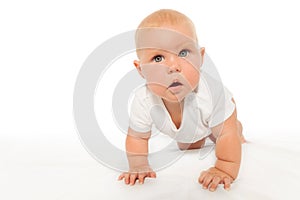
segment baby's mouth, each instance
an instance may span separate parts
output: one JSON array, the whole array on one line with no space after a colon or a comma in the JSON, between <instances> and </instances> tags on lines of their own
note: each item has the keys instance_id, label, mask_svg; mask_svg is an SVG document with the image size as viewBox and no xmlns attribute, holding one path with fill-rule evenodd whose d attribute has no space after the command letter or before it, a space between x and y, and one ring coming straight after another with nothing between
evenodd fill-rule
<instances>
[{"instance_id":1,"label":"baby's mouth","mask_svg":"<svg viewBox=\"0 0 300 200\"><path fill-rule=\"evenodd\" d=\"M176 87L179 86L183 85L183 84L177 81L175 83L174 81L171 85L170 84L168 88Z\"/></svg>"}]
</instances>

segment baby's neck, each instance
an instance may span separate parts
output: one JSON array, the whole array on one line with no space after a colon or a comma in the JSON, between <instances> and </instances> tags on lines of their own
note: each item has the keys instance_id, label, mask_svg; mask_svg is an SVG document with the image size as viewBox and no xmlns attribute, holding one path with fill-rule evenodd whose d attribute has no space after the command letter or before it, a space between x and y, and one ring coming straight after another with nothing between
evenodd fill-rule
<instances>
[{"instance_id":1,"label":"baby's neck","mask_svg":"<svg viewBox=\"0 0 300 200\"><path fill-rule=\"evenodd\" d=\"M184 100L183 100L180 102L170 102L163 99L163 102L173 122L177 129L180 127L182 119L183 110Z\"/></svg>"},{"instance_id":2,"label":"baby's neck","mask_svg":"<svg viewBox=\"0 0 300 200\"><path fill-rule=\"evenodd\" d=\"M162 99L163 102L165 106L169 112L170 113L172 112L181 113L183 109L184 101L185 100L183 100L179 102L173 101L175 102L171 101L168 101L164 99Z\"/></svg>"}]
</instances>

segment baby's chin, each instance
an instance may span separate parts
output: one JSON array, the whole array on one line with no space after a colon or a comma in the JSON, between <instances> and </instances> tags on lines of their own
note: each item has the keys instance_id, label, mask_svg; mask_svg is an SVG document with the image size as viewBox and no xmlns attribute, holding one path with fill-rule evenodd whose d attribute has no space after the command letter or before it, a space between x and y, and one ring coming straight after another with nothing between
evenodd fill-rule
<instances>
[{"instance_id":1,"label":"baby's chin","mask_svg":"<svg viewBox=\"0 0 300 200\"><path fill-rule=\"evenodd\" d=\"M182 102L184 99L186 95L179 93L175 94L171 93L173 92L167 91L165 95L161 96L161 98L169 102L175 103Z\"/></svg>"},{"instance_id":2,"label":"baby's chin","mask_svg":"<svg viewBox=\"0 0 300 200\"><path fill-rule=\"evenodd\" d=\"M166 101L175 103L183 101L183 99L187 96L190 91L191 93L190 89L184 88L181 89L183 90L176 92L178 93L174 93L170 90L163 86L159 85L155 85L151 84L153 85L147 85L148 89L154 94L157 96L158 96Z\"/></svg>"}]
</instances>

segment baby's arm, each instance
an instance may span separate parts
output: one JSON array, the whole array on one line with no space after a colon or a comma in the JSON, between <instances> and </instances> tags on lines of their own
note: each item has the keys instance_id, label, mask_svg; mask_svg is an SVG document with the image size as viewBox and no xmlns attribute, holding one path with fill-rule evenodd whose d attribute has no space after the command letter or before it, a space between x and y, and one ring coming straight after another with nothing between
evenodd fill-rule
<instances>
[{"instance_id":1,"label":"baby's arm","mask_svg":"<svg viewBox=\"0 0 300 200\"><path fill-rule=\"evenodd\" d=\"M138 179L140 184L144 183L144 179L147 177L154 178L156 177L156 173L154 172L153 171L149 165L148 160L148 141L150 137L151 133L151 132L144 133L140 133L133 130L133 129L129 128L126 140L126 147L127 155L129 166L129 171L123 173L119 176L118 180L120 180L124 179L126 185L127 184L134 185L136 180Z\"/></svg>"},{"instance_id":2,"label":"baby's arm","mask_svg":"<svg viewBox=\"0 0 300 200\"><path fill-rule=\"evenodd\" d=\"M217 160L215 166L206 171L202 172L199 178L199 183L201 183L206 190L209 186L210 191L214 191L217 188L218 184L224 184L224 187L227 191L230 187L230 184L235 180L238 174L240 166L241 158L241 137L238 131L238 122L236 116L236 109L233 114L222 124L212 128L212 132L215 136L219 135L216 142L216 154Z\"/></svg>"}]
</instances>

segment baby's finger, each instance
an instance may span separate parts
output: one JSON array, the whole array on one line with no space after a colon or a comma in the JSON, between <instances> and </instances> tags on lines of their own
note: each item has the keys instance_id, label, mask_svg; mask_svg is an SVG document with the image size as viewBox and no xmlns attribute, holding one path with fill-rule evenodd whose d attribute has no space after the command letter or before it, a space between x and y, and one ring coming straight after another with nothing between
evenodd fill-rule
<instances>
[{"instance_id":1,"label":"baby's finger","mask_svg":"<svg viewBox=\"0 0 300 200\"><path fill-rule=\"evenodd\" d=\"M138 175L139 183L142 184L144 183L144 180L147 175L146 173L141 173Z\"/></svg>"},{"instance_id":2,"label":"baby's finger","mask_svg":"<svg viewBox=\"0 0 300 200\"><path fill-rule=\"evenodd\" d=\"M203 184L203 189L207 189L212 180L214 176L208 173L205 177L202 186Z\"/></svg>"},{"instance_id":3,"label":"baby's finger","mask_svg":"<svg viewBox=\"0 0 300 200\"><path fill-rule=\"evenodd\" d=\"M118 181L122 180L125 176L123 172L118 178Z\"/></svg>"},{"instance_id":4,"label":"baby's finger","mask_svg":"<svg viewBox=\"0 0 300 200\"><path fill-rule=\"evenodd\" d=\"M154 172L149 172L149 177L154 178L156 178L156 173Z\"/></svg>"},{"instance_id":5,"label":"baby's finger","mask_svg":"<svg viewBox=\"0 0 300 200\"><path fill-rule=\"evenodd\" d=\"M210 184L209 190L213 192L214 191L215 191L219 183L221 182L221 178L219 176L215 176L212 181L211 186Z\"/></svg>"},{"instance_id":6,"label":"baby's finger","mask_svg":"<svg viewBox=\"0 0 300 200\"><path fill-rule=\"evenodd\" d=\"M133 173L135 174L131 174L130 177L130 185L134 185L137 178L137 173Z\"/></svg>"},{"instance_id":7,"label":"baby's finger","mask_svg":"<svg viewBox=\"0 0 300 200\"><path fill-rule=\"evenodd\" d=\"M128 185L130 181L130 174L129 173L125 173L124 176L124 180L125 184L127 184Z\"/></svg>"},{"instance_id":8,"label":"baby's finger","mask_svg":"<svg viewBox=\"0 0 300 200\"><path fill-rule=\"evenodd\" d=\"M224 179L224 189L226 190L230 190L230 186L231 182L230 178L226 177Z\"/></svg>"},{"instance_id":9,"label":"baby's finger","mask_svg":"<svg viewBox=\"0 0 300 200\"><path fill-rule=\"evenodd\" d=\"M207 171L203 171L203 173L202 171L198 180L199 183L202 184L207 173Z\"/></svg>"}]
</instances>

